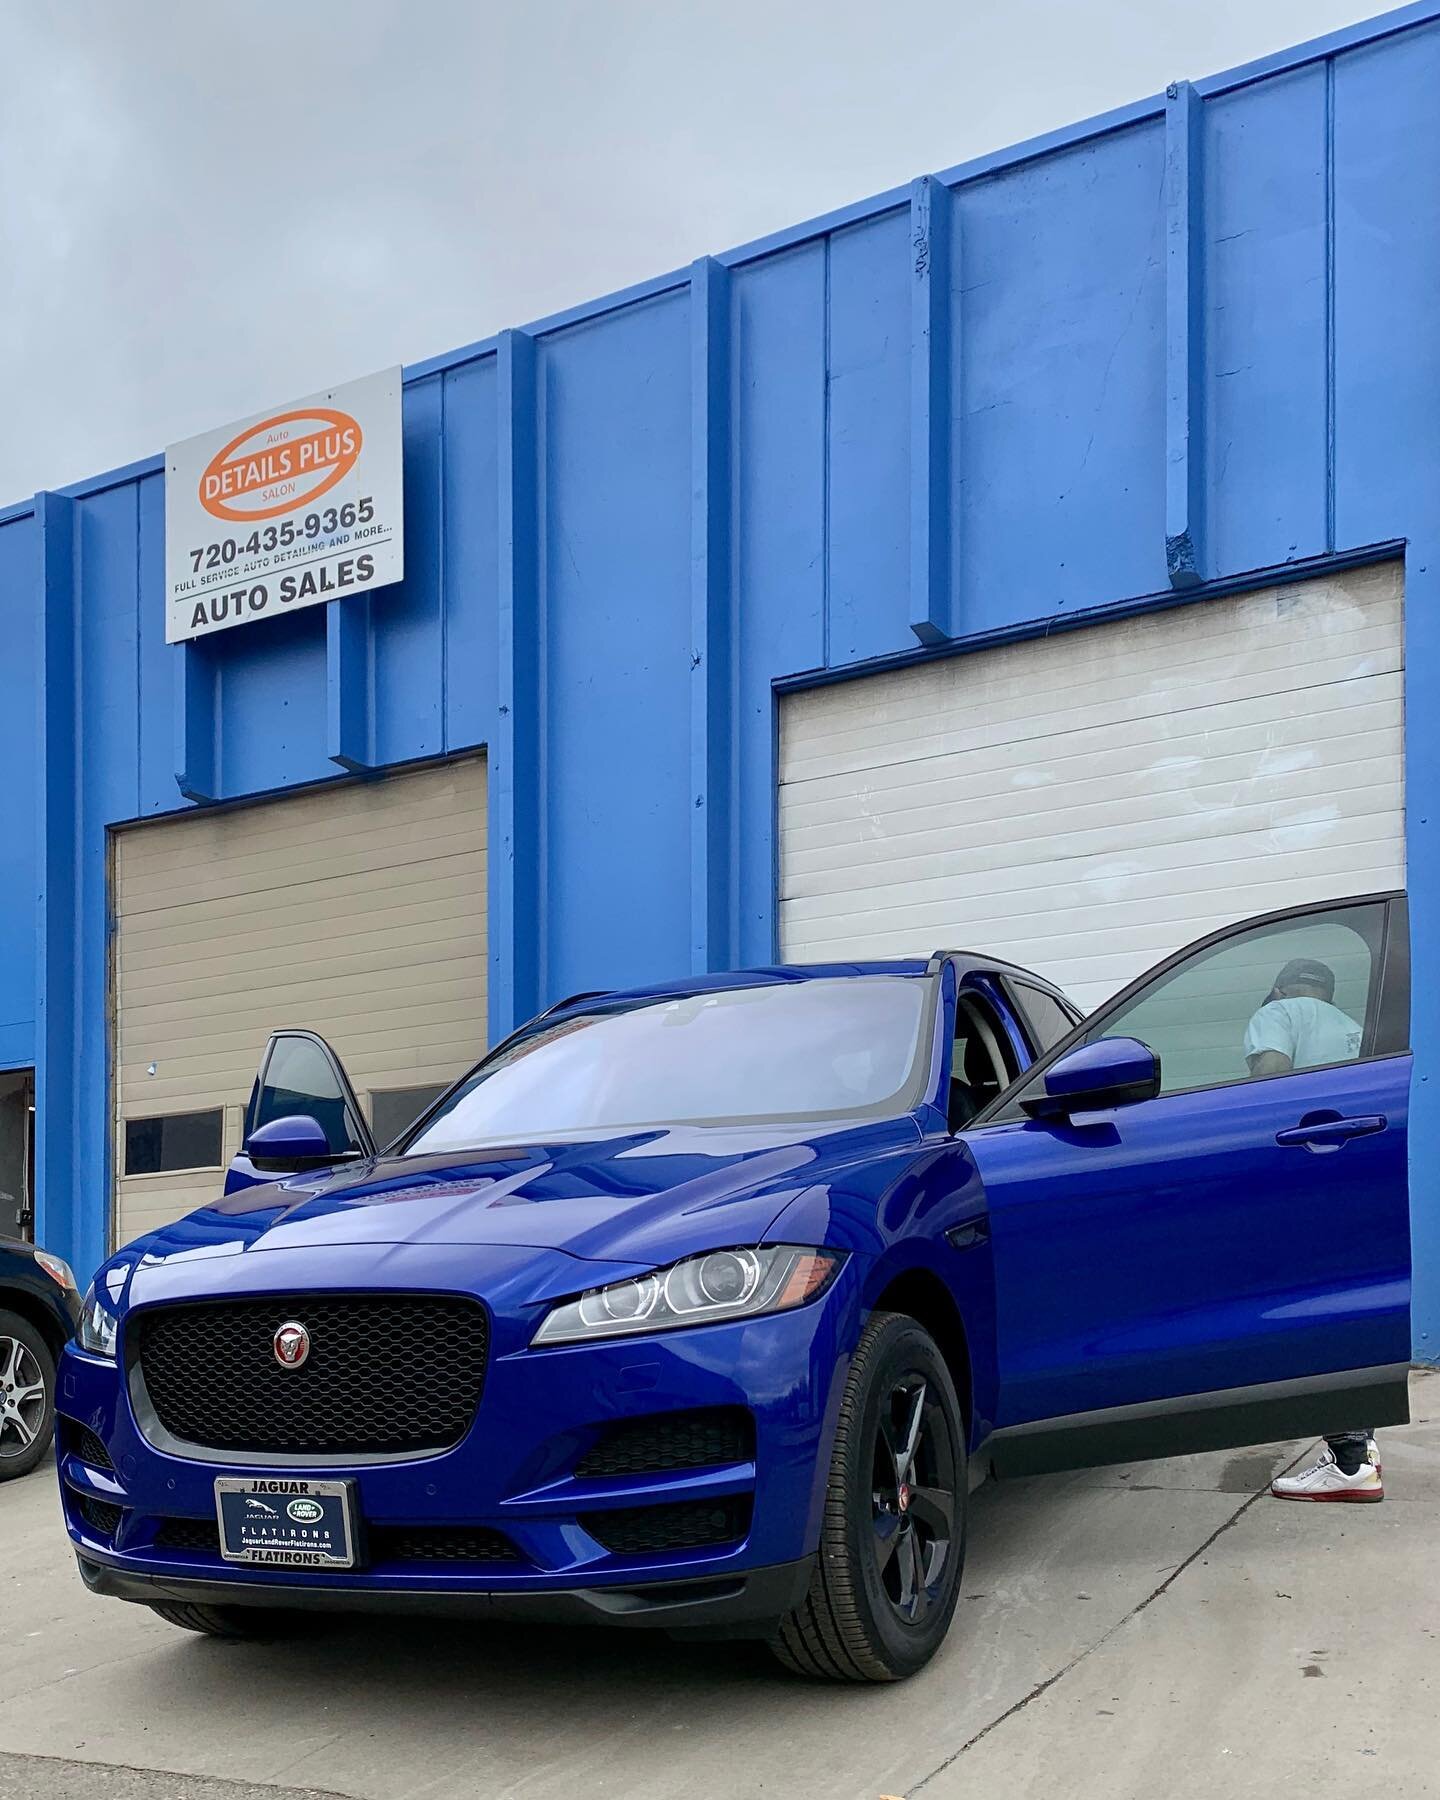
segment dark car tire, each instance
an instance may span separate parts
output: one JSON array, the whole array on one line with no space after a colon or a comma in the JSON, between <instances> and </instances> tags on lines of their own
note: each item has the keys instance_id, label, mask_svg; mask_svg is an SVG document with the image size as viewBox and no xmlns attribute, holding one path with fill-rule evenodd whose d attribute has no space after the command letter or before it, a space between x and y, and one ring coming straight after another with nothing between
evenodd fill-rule
<instances>
[{"instance_id":1,"label":"dark car tire","mask_svg":"<svg viewBox=\"0 0 1440 1800\"><path fill-rule=\"evenodd\" d=\"M21 1477L32 1471L46 1455L54 1435L56 1375L54 1355L41 1333L25 1317L0 1307L0 1383L12 1368L12 1354L20 1371L21 1385L37 1373L44 1390L38 1405L25 1408L26 1428L35 1434L27 1446L19 1447L19 1433L13 1424L0 1427L0 1481ZM0 1385L0 1404L9 1396Z\"/></svg>"},{"instance_id":2,"label":"dark car tire","mask_svg":"<svg viewBox=\"0 0 1440 1800\"><path fill-rule=\"evenodd\" d=\"M829 1681L888 1682L912 1676L931 1659L946 1635L957 1601L963 1569L967 1508L967 1458L962 1414L945 1360L931 1335L909 1316L879 1312L868 1321L852 1358L836 1431L817 1560L805 1600L780 1621L769 1648L792 1673ZM898 1473L885 1485L899 1432L918 1409L921 1432L911 1473L922 1476L901 1494Z\"/></svg>"},{"instance_id":3,"label":"dark car tire","mask_svg":"<svg viewBox=\"0 0 1440 1800\"><path fill-rule=\"evenodd\" d=\"M270 1640L294 1635L310 1623L305 1615L262 1607L215 1605L178 1602L150 1602L151 1611L169 1623L193 1632L230 1640Z\"/></svg>"}]
</instances>

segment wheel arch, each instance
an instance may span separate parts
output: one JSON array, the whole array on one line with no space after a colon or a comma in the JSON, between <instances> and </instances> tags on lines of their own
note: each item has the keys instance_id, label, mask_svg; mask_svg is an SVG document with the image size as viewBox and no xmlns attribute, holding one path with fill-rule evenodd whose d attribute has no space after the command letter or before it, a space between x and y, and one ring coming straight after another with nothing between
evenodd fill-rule
<instances>
[{"instance_id":1,"label":"wheel arch","mask_svg":"<svg viewBox=\"0 0 1440 1800\"><path fill-rule=\"evenodd\" d=\"M916 1266L892 1275L873 1301L870 1311L902 1313L916 1320L935 1340L945 1360L959 1400L967 1434L973 1431L975 1414L974 1375L969 1339L961 1311L945 1282L930 1269Z\"/></svg>"},{"instance_id":2,"label":"wheel arch","mask_svg":"<svg viewBox=\"0 0 1440 1800\"><path fill-rule=\"evenodd\" d=\"M18 1316L39 1333L57 1365L68 1335L62 1331L56 1318L39 1300L23 1289L0 1287L0 1312L8 1311Z\"/></svg>"}]
</instances>

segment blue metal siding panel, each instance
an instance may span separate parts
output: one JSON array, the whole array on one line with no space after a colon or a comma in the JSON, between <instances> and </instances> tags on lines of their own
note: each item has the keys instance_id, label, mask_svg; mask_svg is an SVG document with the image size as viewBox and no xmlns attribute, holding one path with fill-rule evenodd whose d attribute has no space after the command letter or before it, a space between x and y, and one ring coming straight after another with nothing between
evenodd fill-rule
<instances>
[{"instance_id":1,"label":"blue metal siding panel","mask_svg":"<svg viewBox=\"0 0 1440 1800\"><path fill-rule=\"evenodd\" d=\"M164 476L158 473L138 480L138 565L140 602L136 621L138 689L137 811L140 816L172 811L184 804L175 780L174 692L179 658L165 640L163 608L154 601L164 590Z\"/></svg>"},{"instance_id":2,"label":"blue metal siding panel","mask_svg":"<svg viewBox=\"0 0 1440 1800\"><path fill-rule=\"evenodd\" d=\"M448 752L484 744L491 732L497 701L497 649L495 625L498 578L498 503L496 395L496 359L492 356L447 374L444 381L442 499L444 600L444 742Z\"/></svg>"},{"instance_id":3,"label":"blue metal siding panel","mask_svg":"<svg viewBox=\"0 0 1440 1800\"><path fill-rule=\"evenodd\" d=\"M824 661L826 422L825 338L827 249L818 241L752 265L735 275L736 437L735 483L737 644L736 655L738 906L738 961L763 965L774 958L774 762L772 682L777 672L817 669Z\"/></svg>"},{"instance_id":4,"label":"blue metal siding panel","mask_svg":"<svg viewBox=\"0 0 1440 1800\"><path fill-rule=\"evenodd\" d=\"M955 223L965 262L957 303L958 529L963 544L958 630L970 634L1165 586L1165 238L1163 126L1145 124L959 190Z\"/></svg>"},{"instance_id":5,"label":"blue metal siding panel","mask_svg":"<svg viewBox=\"0 0 1440 1800\"><path fill-rule=\"evenodd\" d=\"M39 601L39 529L33 513L17 515L0 527L0 631L6 651L0 658L0 801L0 1067L26 1066L35 1056L37 837L37 758L36 681L42 616Z\"/></svg>"},{"instance_id":6,"label":"blue metal siding panel","mask_svg":"<svg viewBox=\"0 0 1440 1800\"><path fill-rule=\"evenodd\" d=\"M1216 571L1274 565L1321 553L1327 548L1327 446L1326 69L1321 64L1206 103L1204 126L1207 334L1210 551Z\"/></svg>"},{"instance_id":7,"label":"blue metal siding panel","mask_svg":"<svg viewBox=\"0 0 1440 1800\"><path fill-rule=\"evenodd\" d=\"M688 966L690 570L690 351L688 305L684 296L656 300L543 341L538 349L542 398L543 783L546 826L545 993L551 996L598 985L622 985Z\"/></svg>"},{"instance_id":8,"label":"blue metal siding panel","mask_svg":"<svg viewBox=\"0 0 1440 1800\"><path fill-rule=\"evenodd\" d=\"M909 403L911 306L911 222L909 208L835 233L829 242L828 591L827 663L844 664L914 645L909 625L910 543Z\"/></svg>"},{"instance_id":9,"label":"blue metal siding panel","mask_svg":"<svg viewBox=\"0 0 1440 1800\"><path fill-rule=\"evenodd\" d=\"M443 583L441 446L443 377L436 375L405 387L403 397L405 579L372 594L373 644L373 732L375 764L386 765L440 754L444 747Z\"/></svg>"},{"instance_id":10,"label":"blue metal siding panel","mask_svg":"<svg viewBox=\"0 0 1440 1800\"><path fill-rule=\"evenodd\" d=\"M326 607L314 606L297 613L283 614L225 634L225 645L213 649L217 667L215 705L218 718L218 799L261 793L338 774L327 750L326 670Z\"/></svg>"}]
</instances>

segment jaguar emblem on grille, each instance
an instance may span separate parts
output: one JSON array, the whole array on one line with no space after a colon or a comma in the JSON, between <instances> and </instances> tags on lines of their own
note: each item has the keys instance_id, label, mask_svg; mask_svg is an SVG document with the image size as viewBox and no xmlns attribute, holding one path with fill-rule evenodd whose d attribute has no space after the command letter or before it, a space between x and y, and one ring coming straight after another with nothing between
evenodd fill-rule
<instances>
[{"instance_id":1,"label":"jaguar emblem on grille","mask_svg":"<svg viewBox=\"0 0 1440 1800\"><path fill-rule=\"evenodd\" d=\"M278 1326L273 1339L273 1350L276 1361L284 1368L298 1368L307 1360L311 1346L310 1334L305 1326L297 1322L288 1322Z\"/></svg>"}]
</instances>

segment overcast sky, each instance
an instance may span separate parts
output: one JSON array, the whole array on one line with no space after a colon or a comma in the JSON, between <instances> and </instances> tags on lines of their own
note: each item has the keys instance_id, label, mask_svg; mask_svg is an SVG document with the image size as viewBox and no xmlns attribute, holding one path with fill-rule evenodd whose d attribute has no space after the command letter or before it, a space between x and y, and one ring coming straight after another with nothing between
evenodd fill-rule
<instances>
[{"instance_id":1,"label":"overcast sky","mask_svg":"<svg viewBox=\"0 0 1440 1800\"><path fill-rule=\"evenodd\" d=\"M1359 0L638 0L260 0L224 7L201 0L0 0L0 504L161 449L168 442L372 369L441 352L1011 142L1382 11Z\"/></svg>"}]
</instances>

